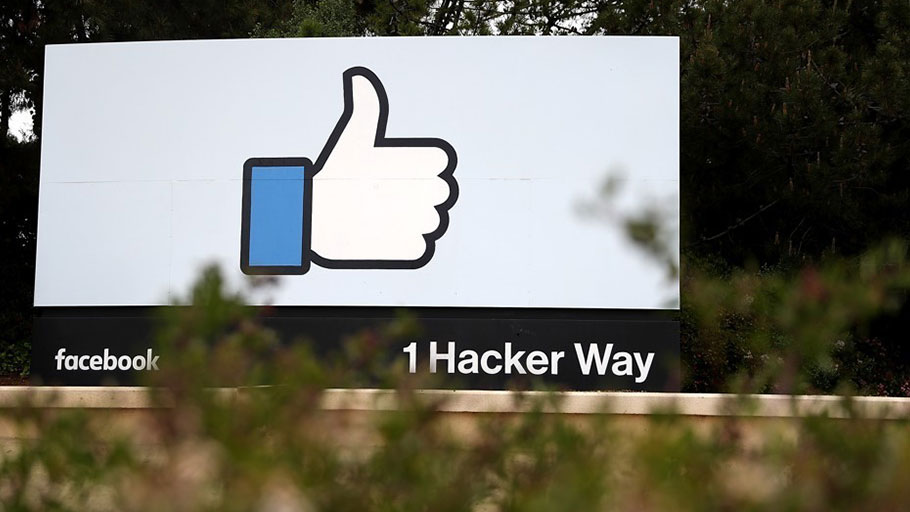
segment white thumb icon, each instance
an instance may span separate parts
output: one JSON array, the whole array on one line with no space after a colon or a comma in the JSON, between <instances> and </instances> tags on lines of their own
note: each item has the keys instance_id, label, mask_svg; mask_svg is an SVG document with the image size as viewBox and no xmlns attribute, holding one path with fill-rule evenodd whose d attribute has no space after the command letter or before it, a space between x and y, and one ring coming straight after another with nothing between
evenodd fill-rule
<instances>
[{"instance_id":1,"label":"white thumb icon","mask_svg":"<svg viewBox=\"0 0 910 512\"><path fill-rule=\"evenodd\" d=\"M382 84L373 72L363 67L355 67L344 72L344 111L315 164L312 179L311 256L314 263L327 268L420 268L432 258L436 242L448 228L448 211L457 200L458 190L453 174L457 161L455 150L444 140L432 138L385 138L389 109L388 99Z\"/></svg>"}]
</instances>

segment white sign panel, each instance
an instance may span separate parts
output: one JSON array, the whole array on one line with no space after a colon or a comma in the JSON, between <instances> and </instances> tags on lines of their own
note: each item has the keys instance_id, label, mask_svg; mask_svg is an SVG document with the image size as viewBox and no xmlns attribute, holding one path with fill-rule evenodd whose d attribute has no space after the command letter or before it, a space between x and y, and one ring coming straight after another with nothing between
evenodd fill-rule
<instances>
[{"instance_id":1,"label":"white sign panel","mask_svg":"<svg viewBox=\"0 0 910 512\"><path fill-rule=\"evenodd\" d=\"M627 238L621 223L587 214L581 206L597 199L608 176L623 186L606 200L612 211L630 213L657 205L670 212L671 230L678 230L679 106L678 38L670 37L489 37L242 40L65 45L47 46L35 302L39 306L159 305L186 291L204 265L217 262L231 281L239 284L246 274L278 274L280 285L253 300L280 305L590 308L664 308L678 305L678 283Z\"/></svg>"}]
</instances>

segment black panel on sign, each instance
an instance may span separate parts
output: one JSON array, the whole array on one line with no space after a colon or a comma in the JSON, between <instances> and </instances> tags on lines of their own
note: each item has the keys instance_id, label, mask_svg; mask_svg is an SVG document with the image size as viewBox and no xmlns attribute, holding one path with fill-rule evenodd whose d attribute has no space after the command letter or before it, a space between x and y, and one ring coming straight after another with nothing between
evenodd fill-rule
<instances>
[{"instance_id":1,"label":"black panel on sign","mask_svg":"<svg viewBox=\"0 0 910 512\"><path fill-rule=\"evenodd\" d=\"M433 359L447 386L460 389L509 389L544 385L550 388L578 390L677 390L679 386L679 325L674 311L459 308L408 308L418 318L420 333L405 340L393 340L385 349L382 360L410 362L412 357L417 368L426 368ZM37 311L32 367L32 374L46 384L85 385L135 383L137 372L168 364L154 355L155 307L106 307L102 308L45 308ZM306 337L322 357L337 351L341 338L394 319L399 309L387 308L276 307L259 309L261 323L278 332L286 344Z\"/></svg>"}]
</instances>

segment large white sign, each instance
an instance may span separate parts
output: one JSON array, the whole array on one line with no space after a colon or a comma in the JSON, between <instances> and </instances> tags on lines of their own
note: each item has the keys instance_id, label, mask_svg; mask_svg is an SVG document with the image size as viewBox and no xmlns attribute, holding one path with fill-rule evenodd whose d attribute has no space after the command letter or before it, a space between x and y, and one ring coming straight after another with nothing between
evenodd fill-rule
<instances>
[{"instance_id":1,"label":"large white sign","mask_svg":"<svg viewBox=\"0 0 910 512\"><path fill-rule=\"evenodd\" d=\"M246 274L278 274L280 286L253 299L280 305L444 306L572 308L663 308L678 305L678 283L628 239L620 222L586 213L582 205L599 199L603 182L610 177L623 186L606 200L611 211L628 213L658 205L670 214L670 230L678 230L679 100L678 38L667 37L394 38L246 40L60 45L48 46L46 60L35 305L40 306L160 305L185 292L205 263L218 263L232 282L239 283Z\"/></svg>"}]
</instances>

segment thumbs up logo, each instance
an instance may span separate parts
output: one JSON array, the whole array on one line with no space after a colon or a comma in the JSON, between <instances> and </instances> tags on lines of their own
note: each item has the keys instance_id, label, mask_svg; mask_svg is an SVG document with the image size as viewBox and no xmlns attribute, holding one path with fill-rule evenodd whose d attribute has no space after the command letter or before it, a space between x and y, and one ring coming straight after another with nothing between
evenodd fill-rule
<instances>
[{"instance_id":1,"label":"thumbs up logo","mask_svg":"<svg viewBox=\"0 0 910 512\"><path fill-rule=\"evenodd\" d=\"M415 269L426 265L433 257L436 242L448 228L448 211L457 200L458 188L453 173L458 160L454 148L444 140L433 138L387 138L385 133L389 114L389 103L384 87L376 75L365 67L354 67L343 73L344 111L315 163L306 158L251 158L244 163L241 251L241 270L247 274L305 274L312 263L326 268L343 269Z\"/></svg>"}]
</instances>

